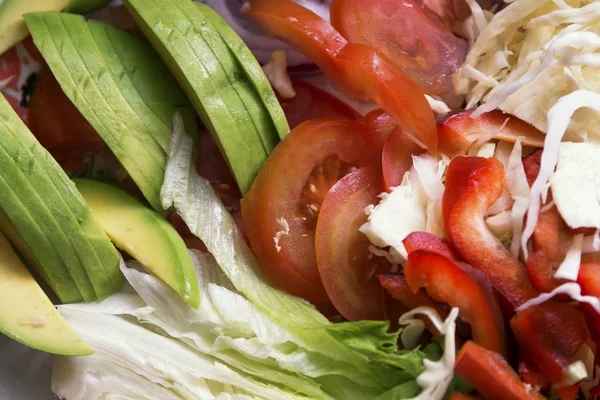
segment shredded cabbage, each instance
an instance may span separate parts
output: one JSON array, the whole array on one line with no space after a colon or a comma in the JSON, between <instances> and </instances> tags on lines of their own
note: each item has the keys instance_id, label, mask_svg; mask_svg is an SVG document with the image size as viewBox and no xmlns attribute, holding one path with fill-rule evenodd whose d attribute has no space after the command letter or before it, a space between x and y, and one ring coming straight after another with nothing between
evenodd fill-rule
<instances>
[{"instance_id":1,"label":"shredded cabbage","mask_svg":"<svg viewBox=\"0 0 600 400\"><path fill-rule=\"evenodd\" d=\"M511 197L514 201L511 211L512 229L512 241L510 249L513 257L518 258L519 254L523 224L523 220L529 204L529 187L525 173L522 158L522 148L520 139L518 139L514 145L513 149L509 157L505 171L505 178L507 183L507 187Z\"/></svg>"},{"instance_id":2,"label":"shredded cabbage","mask_svg":"<svg viewBox=\"0 0 600 400\"><path fill-rule=\"evenodd\" d=\"M272 53L267 63L263 66L263 70L269 81L279 96L283 99L289 99L294 98L296 94L287 71L286 51L279 50Z\"/></svg>"},{"instance_id":3,"label":"shredded cabbage","mask_svg":"<svg viewBox=\"0 0 600 400\"><path fill-rule=\"evenodd\" d=\"M558 287L549 293L543 293L535 298L529 300L518 307L515 311L518 312L522 311L532 306L541 304L559 294L567 294L572 300L588 304L598 313L600 313L600 299L592 296L581 296L581 286L575 282L569 282Z\"/></svg>"},{"instance_id":4,"label":"shredded cabbage","mask_svg":"<svg viewBox=\"0 0 600 400\"><path fill-rule=\"evenodd\" d=\"M583 250L583 244L584 234L575 234L573 237L566 256L556 272L554 276L559 279L565 279L573 281L576 281L578 276L581 262L581 258Z\"/></svg>"}]
</instances>

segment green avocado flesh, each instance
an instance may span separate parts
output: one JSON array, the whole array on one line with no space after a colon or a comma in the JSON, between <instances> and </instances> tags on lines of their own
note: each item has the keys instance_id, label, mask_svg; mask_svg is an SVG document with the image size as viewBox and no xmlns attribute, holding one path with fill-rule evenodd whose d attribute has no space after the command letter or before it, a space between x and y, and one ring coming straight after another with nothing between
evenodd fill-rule
<instances>
[{"instance_id":1,"label":"green avocado flesh","mask_svg":"<svg viewBox=\"0 0 600 400\"><path fill-rule=\"evenodd\" d=\"M30 12L43 11L58 11L66 8L70 12L84 14L102 8L108 4L111 0L4 0L0 5L0 55L27 37L29 33L23 19L23 15Z\"/></svg>"},{"instance_id":2,"label":"green avocado flesh","mask_svg":"<svg viewBox=\"0 0 600 400\"><path fill-rule=\"evenodd\" d=\"M82 179L75 180L77 188L83 196L90 207L94 216L116 246L125 251L178 293L187 303L196 308L199 304L199 294L198 283L194 266L184 241L164 217L145 206L129 194L113 186L100 182Z\"/></svg>"},{"instance_id":3,"label":"green avocado flesh","mask_svg":"<svg viewBox=\"0 0 600 400\"><path fill-rule=\"evenodd\" d=\"M206 18L216 29L234 57L235 57L247 76L271 117L278 133L280 139L286 136L290 130L288 122L283 110L275 94L271 85L258 62L250 50L231 26L215 11L208 5L201 3L196 3Z\"/></svg>"},{"instance_id":4,"label":"green avocado flesh","mask_svg":"<svg viewBox=\"0 0 600 400\"><path fill-rule=\"evenodd\" d=\"M280 138L276 127L262 100L237 59L219 33L194 2L187 0L125 0L125 4L140 27L152 43L184 89L206 127L208 128L224 155L243 194L247 192L268 155Z\"/></svg>"},{"instance_id":5,"label":"green avocado flesh","mask_svg":"<svg viewBox=\"0 0 600 400\"><path fill-rule=\"evenodd\" d=\"M91 355L94 351L80 339L57 311L54 306L19 258L4 235L0 232L0 332L21 343L33 348L55 354L75 356Z\"/></svg>"},{"instance_id":6,"label":"green avocado flesh","mask_svg":"<svg viewBox=\"0 0 600 400\"><path fill-rule=\"evenodd\" d=\"M132 178L154 209L163 212L160 200L160 193L166 165L168 144L172 133L172 121L175 113L180 112L184 118L188 132L195 132L195 117L193 109L182 90L150 44L130 34L108 25L93 21L86 21L80 16L55 12L26 14L25 20L37 46L67 96L103 139Z\"/></svg>"},{"instance_id":7,"label":"green avocado flesh","mask_svg":"<svg viewBox=\"0 0 600 400\"><path fill-rule=\"evenodd\" d=\"M63 302L90 301L104 298L116 291L121 286L123 278L119 268L119 254L101 228L92 217L90 210L72 182L48 152L42 147L13 110L4 97L0 95L0 207L6 216L7 222L1 225L13 225L6 233L16 237L17 241L27 246L32 257L31 264L42 269L40 273Z\"/></svg>"}]
</instances>

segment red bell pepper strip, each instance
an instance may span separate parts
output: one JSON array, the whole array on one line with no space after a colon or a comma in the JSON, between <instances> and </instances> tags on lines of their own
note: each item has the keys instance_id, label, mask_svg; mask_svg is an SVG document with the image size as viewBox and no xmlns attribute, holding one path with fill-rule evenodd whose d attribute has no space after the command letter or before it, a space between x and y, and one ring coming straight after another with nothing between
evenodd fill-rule
<instances>
[{"instance_id":1,"label":"red bell pepper strip","mask_svg":"<svg viewBox=\"0 0 600 400\"><path fill-rule=\"evenodd\" d=\"M389 294L392 298L397 300L403 304L407 309L407 311L420 307L426 307L434 309L438 313L442 319L446 319L448 312L441 304L436 302L421 288L414 293L408 285L404 276L396 274L378 274L377 277L381 285ZM432 335L437 336L441 334L428 318L422 318L426 328Z\"/></svg>"},{"instance_id":2,"label":"red bell pepper strip","mask_svg":"<svg viewBox=\"0 0 600 400\"><path fill-rule=\"evenodd\" d=\"M579 359L582 346L588 346L591 350L595 349L582 312L576 307L571 304L561 303L554 301L549 301L544 303L530 307L520 312L511 319L510 324L521 350L526 358L534 363L550 380L553 384L564 383L565 377L564 370Z\"/></svg>"},{"instance_id":3,"label":"red bell pepper strip","mask_svg":"<svg viewBox=\"0 0 600 400\"><path fill-rule=\"evenodd\" d=\"M523 139L521 144L540 148L544 146L545 135L534 127L516 117L504 113L498 110L481 115L479 118L471 118L472 111L467 111L453 115L438 125L438 138L440 151L450 157L456 155L465 154L472 144L481 138L497 139L514 143L520 137Z\"/></svg>"},{"instance_id":4,"label":"red bell pepper strip","mask_svg":"<svg viewBox=\"0 0 600 400\"><path fill-rule=\"evenodd\" d=\"M591 255L583 255L582 262L581 264L577 281L581 288L582 294L589 296L600 297L600 262L596 261ZM588 304L582 304L582 305L587 322L596 346L596 350L600 353L600 315ZM600 354L597 353L598 358Z\"/></svg>"},{"instance_id":5,"label":"red bell pepper strip","mask_svg":"<svg viewBox=\"0 0 600 400\"><path fill-rule=\"evenodd\" d=\"M447 238L461 259L483 272L500 294L501 298L511 311L529 299L538 295L529 280L525 269L489 230L484 220L488 209L502 193L504 178L503 166L498 160L475 157L456 156L451 162L448 168L446 180L446 187L443 199L443 213Z\"/></svg>"},{"instance_id":6,"label":"red bell pepper strip","mask_svg":"<svg viewBox=\"0 0 600 400\"><path fill-rule=\"evenodd\" d=\"M459 308L459 314L462 320L470 324L474 341L486 348L497 353L505 354L506 348L504 329L504 324L498 303L492 288L486 278L479 272L467 264L452 261L441 255L431 252L420 250L410 253L404 271L408 285L415 292L423 287L434 300Z\"/></svg>"},{"instance_id":7,"label":"red bell pepper strip","mask_svg":"<svg viewBox=\"0 0 600 400\"><path fill-rule=\"evenodd\" d=\"M522 382L514 371L500 354L491 351L471 341L469 341L463 346L458 355L455 365L455 372L478 391L484 398L498 400L541 400L545 398L533 388L529 388L524 382Z\"/></svg>"},{"instance_id":8,"label":"red bell pepper strip","mask_svg":"<svg viewBox=\"0 0 600 400\"><path fill-rule=\"evenodd\" d=\"M250 0L247 14L257 24L272 35L293 45L308 56L320 67L331 82L344 93L359 100L372 100L388 113L415 141L427 147L432 154L437 154L437 132L434 115L421 89L398 67L381 53L367 45L349 43L327 22L311 11L289 0Z\"/></svg>"},{"instance_id":9,"label":"red bell pepper strip","mask_svg":"<svg viewBox=\"0 0 600 400\"><path fill-rule=\"evenodd\" d=\"M520 358L518 366L518 373L520 378L526 383L541 390L548 388L550 386L550 382L546 376L541 372L537 366L529 361L525 359L520 354Z\"/></svg>"},{"instance_id":10,"label":"red bell pepper strip","mask_svg":"<svg viewBox=\"0 0 600 400\"><path fill-rule=\"evenodd\" d=\"M575 400L577 397L579 392L580 384L580 383L574 385L555 389L555 391L558 396L560 400Z\"/></svg>"},{"instance_id":11,"label":"red bell pepper strip","mask_svg":"<svg viewBox=\"0 0 600 400\"><path fill-rule=\"evenodd\" d=\"M559 279L554 277L555 271L554 266L558 266L562 260L562 256L560 252L560 239L561 217L556 206L554 206L548 210L539 214L538 221L532 236L532 244L533 250L526 262L528 275L534 287L541 292L549 292L567 281ZM542 150L538 150L523 159L523 164L527 180L531 187L539 174ZM556 296L556 299L568 300L567 296ZM551 199L551 192L549 195L549 202Z\"/></svg>"},{"instance_id":12,"label":"red bell pepper strip","mask_svg":"<svg viewBox=\"0 0 600 400\"><path fill-rule=\"evenodd\" d=\"M404 239L403 243L408 254L418 250L425 250L439 254L453 261L459 261L453 252L446 240L427 232L413 232Z\"/></svg>"}]
</instances>

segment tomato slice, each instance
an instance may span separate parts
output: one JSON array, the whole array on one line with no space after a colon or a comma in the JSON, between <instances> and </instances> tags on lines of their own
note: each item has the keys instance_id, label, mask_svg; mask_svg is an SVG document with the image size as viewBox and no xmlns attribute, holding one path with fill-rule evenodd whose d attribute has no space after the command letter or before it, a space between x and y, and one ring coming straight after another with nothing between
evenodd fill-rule
<instances>
[{"instance_id":1,"label":"tomato slice","mask_svg":"<svg viewBox=\"0 0 600 400\"><path fill-rule=\"evenodd\" d=\"M413 139L429 149L432 154L437 154L437 135L434 115L420 88L399 68L385 56L369 46L349 43L327 22L311 11L289 0L251 0L248 16L269 33L297 47L315 62L323 71L330 81L344 93L353 98L374 101L397 121Z\"/></svg>"},{"instance_id":2,"label":"tomato slice","mask_svg":"<svg viewBox=\"0 0 600 400\"><path fill-rule=\"evenodd\" d=\"M461 349L456 359L455 368L456 373L472 386L487 399L520 400L542 400L545 398L534 389L529 387L523 382L522 382L514 371L500 354L490 351L479 345L473 342L469 341Z\"/></svg>"},{"instance_id":3,"label":"tomato slice","mask_svg":"<svg viewBox=\"0 0 600 400\"><path fill-rule=\"evenodd\" d=\"M357 229L368 219L364 209L370 204L375 203L383 188L380 170L363 168L349 174L342 178L329 190L322 204L318 219L316 233L316 252L318 268L323 284L330 299L342 316L351 321L383 318L382 290L375 275L389 269L391 265L382 258L373 256L368 249L370 243L367 237Z\"/></svg>"},{"instance_id":4,"label":"tomato slice","mask_svg":"<svg viewBox=\"0 0 600 400\"><path fill-rule=\"evenodd\" d=\"M369 142L363 137L365 129L361 121L322 119L305 122L290 132L272 152L257 177L250 191L242 201L242 213L247 234L263 274L267 280L277 287L313 302L322 302L328 298L320 278L315 253L315 231L321 205L326 194L337 181L357 168L376 165L379 155L376 150L371 151Z\"/></svg>"},{"instance_id":5,"label":"tomato slice","mask_svg":"<svg viewBox=\"0 0 600 400\"><path fill-rule=\"evenodd\" d=\"M421 154L425 151L406 135L401 127L395 127L390 133L385 143L382 154L382 166L384 182L388 191L391 191L391 188L400 186L405 174L409 171L413 164L412 156Z\"/></svg>"},{"instance_id":6,"label":"tomato slice","mask_svg":"<svg viewBox=\"0 0 600 400\"><path fill-rule=\"evenodd\" d=\"M367 0L334 0L329 10L332 24L349 42L369 45L385 54L427 93L440 95L450 92L453 88L452 76L463 63L467 52L467 42L455 36L439 17L416 0L381 0L377 1Z\"/></svg>"},{"instance_id":7,"label":"tomato slice","mask_svg":"<svg viewBox=\"0 0 600 400\"><path fill-rule=\"evenodd\" d=\"M443 198L443 215L445 223L445 233L450 243L460 257L471 265L484 273L502 297L504 307L508 314L529 299L538 295L529 280L526 269L510 253L489 230L484 220L488 209L502 193L504 178L504 168L498 160L475 157L456 156L450 163L446 177L446 186Z\"/></svg>"},{"instance_id":8,"label":"tomato slice","mask_svg":"<svg viewBox=\"0 0 600 400\"><path fill-rule=\"evenodd\" d=\"M307 120L329 117L334 118L359 119L362 116L343 101L326 92L299 78L291 77L292 84L297 95L291 99L281 102L291 130Z\"/></svg>"},{"instance_id":9,"label":"tomato slice","mask_svg":"<svg viewBox=\"0 0 600 400\"><path fill-rule=\"evenodd\" d=\"M440 151L450 157L459 154L465 154L471 145L481 138L492 139L497 139L513 143L520 137L523 145L541 148L544 146L545 135L534 127L514 116L496 110L485 114L477 118L471 118L472 111L467 111L456 114L447 119L438 126L438 138Z\"/></svg>"},{"instance_id":10,"label":"tomato slice","mask_svg":"<svg viewBox=\"0 0 600 400\"><path fill-rule=\"evenodd\" d=\"M369 130L381 149L383 148L390 133L397 127L397 123L382 109L375 109L363 116L361 121L367 125Z\"/></svg>"},{"instance_id":11,"label":"tomato slice","mask_svg":"<svg viewBox=\"0 0 600 400\"><path fill-rule=\"evenodd\" d=\"M100 154L111 156L110 151L102 139L66 96L60 87L49 68L45 66L40 70L37 83L30 102L29 117L29 124L33 133L39 141L55 158L67 172L78 172L83 166L89 156Z\"/></svg>"},{"instance_id":12,"label":"tomato slice","mask_svg":"<svg viewBox=\"0 0 600 400\"><path fill-rule=\"evenodd\" d=\"M453 307L458 307L461 319L471 325L474 341L487 349L505 355L506 347L503 320L497 300L489 281L468 264L452 261L439 254L422 250L418 250L409 254L408 261L404 267L404 271L407 283L414 292L423 287L432 298L439 302L446 303Z\"/></svg>"},{"instance_id":13,"label":"tomato slice","mask_svg":"<svg viewBox=\"0 0 600 400\"><path fill-rule=\"evenodd\" d=\"M524 359L521 354L519 358L518 371L519 377L526 383L538 388L541 390L548 388L550 384L550 382L546 376L532 363L528 360Z\"/></svg>"}]
</instances>

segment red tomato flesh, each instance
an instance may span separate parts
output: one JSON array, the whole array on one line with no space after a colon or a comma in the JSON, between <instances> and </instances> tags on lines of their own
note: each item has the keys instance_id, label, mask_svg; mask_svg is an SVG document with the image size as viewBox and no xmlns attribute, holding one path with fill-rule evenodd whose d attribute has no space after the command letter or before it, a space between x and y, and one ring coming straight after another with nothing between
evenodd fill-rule
<instances>
[{"instance_id":1,"label":"red tomato flesh","mask_svg":"<svg viewBox=\"0 0 600 400\"><path fill-rule=\"evenodd\" d=\"M467 52L467 42L455 36L447 26L431 11L416 0L381 0L377 1L367 0L335 0L331 5L331 23L349 42L369 45L383 53L399 67L427 93L441 95L451 92L453 88L452 76L463 63Z\"/></svg>"},{"instance_id":2,"label":"red tomato flesh","mask_svg":"<svg viewBox=\"0 0 600 400\"><path fill-rule=\"evenodd\" d=\"M242 201L242 213L247 234L252 248L259 262L261 271L267 280L277 287L316 303L322 302L328 299L319 274L315 252L315 231L321 206L327 192L341 178L357 168L376 165L378 153L370 149L369 142L363 137L365 130L362 122L349 120L321 119L306 122L291 131L274 150L268 158L249 192ZM289 226L289 234L280 234L279 247L275 246L274 239L279 232L286 232L285 223Z\"/></svg>"},{"instance_id":3,"label":"red tomato flesh","mask_svg":"<svg viewBox=\"0 0 600 400\"><path fill-rule=\"evenodd\" d=\"M382 290L375 275L391 267L383 258L373 256L368 249L370 243L367 237L357 229L368 220L364 210L369 204L377 203L377 196L383 191L380 170L363 168L349 174L342 178L329 190L322 204L318 219L316 233L316 253L318 269L326 291L330 299L342 316L351 321L383 318Z\"/></svg>"}]
</instances>

